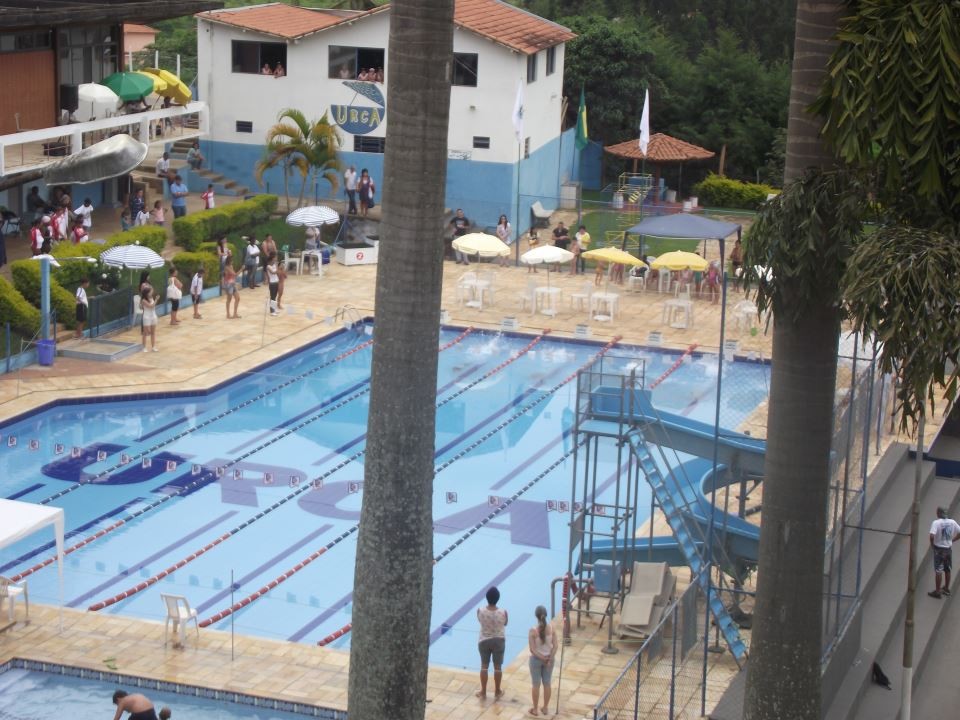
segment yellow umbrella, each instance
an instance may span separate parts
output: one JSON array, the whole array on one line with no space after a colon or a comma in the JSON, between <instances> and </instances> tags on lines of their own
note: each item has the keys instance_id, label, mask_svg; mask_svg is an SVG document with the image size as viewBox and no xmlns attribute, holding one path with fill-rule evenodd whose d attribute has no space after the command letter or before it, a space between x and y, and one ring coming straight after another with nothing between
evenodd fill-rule
<instances>
[{"instance_id":1,"label":"yellow umbrella","mask_svg":"<svg viewBox=\"0 0 960 720\"><path fill-rule=\"evenodd\" d=\"M153 83L153 92L159 94L167 90L168 84L165 80L156 75L151 74L144 71L134 71L136 74L144 76L151 80Z\"/></svg>"},{"instance_id":2,"label":"yellow umbrella","mask_svg":"<svg viewBox=\"0 0 960 720\"><path fill-rule=\"evenodd\" d=\"M660 255L651 263L651 267L655 269L665 269L673 271L678 271L688 269L700 272L705 271L709 265L708 261L704 258L694 253L683 251L671 251Z\"/></svg>"},{"instance_id":3,"label":"yellow umbrella","mask_svg":"<svg viewBox=\"0 0 960 720\"><path fill-rule=\"evenodd\" d=\"M647 266L644 261L623 250L613 247L603 247L587 251L582 254L582 258L601 261L617 264L635 266Z\"/></svg>"},{"instance_id":4,"label":"yellow umbrella","mask_svg":"<svg viewBox=\"0 0 960 720\"><path fill-rule=\"evenodd\" d=\"M506 256L510 254L510 248L497 237L483 233L471 233L454 239L452 245L455 250L465 254L488 258Z\"/></svg>"},{"instance_id":5,"label":"yellow umbrella","mask_svg":"<svg viewBox=\"0 0 960 720\"><path fill-rule=\"evenodd\" d=\"M158 94L164 97L168 97L179 104L184 105L188 103L192 98L192 93L190 89L182 80L172 73L164 69L152 68L144 68L144 72L158 77L167 83L167 87L162 91L158 91Z\"/></svg>"}]
</instances>

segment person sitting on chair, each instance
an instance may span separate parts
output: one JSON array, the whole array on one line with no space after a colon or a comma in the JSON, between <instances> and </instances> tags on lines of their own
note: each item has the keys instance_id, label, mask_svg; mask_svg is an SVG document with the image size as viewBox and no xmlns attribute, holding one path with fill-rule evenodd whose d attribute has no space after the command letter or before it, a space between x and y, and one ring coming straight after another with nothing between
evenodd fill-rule
<instances>
[{"instance_id":1,"label":"person sitting on chair","mask_svg":"<svg viewBox=\"0 0 960 720\"><path fill-rule=\"evenodd\" d=\"M194 141L186 157L188 163L193 170L199 170L205 159L200 150L199 141Z\"/></svg>"}]
</instances>

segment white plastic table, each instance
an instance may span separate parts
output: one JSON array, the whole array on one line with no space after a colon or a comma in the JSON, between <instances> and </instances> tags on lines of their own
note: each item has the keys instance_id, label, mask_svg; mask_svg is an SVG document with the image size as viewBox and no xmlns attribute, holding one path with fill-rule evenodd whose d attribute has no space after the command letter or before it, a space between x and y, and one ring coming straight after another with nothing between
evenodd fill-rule
<instances>
[{"instance_id":1,"label":"white plastic table","mask_svg":"<svg viewBox=\"0 0 960 720\"><path fill-rule=\"evenodd\" d=\"M607 292L594 292L591 296L591 314L594 319L600 321L612 321L615 317L618 308L619 294Z\"/></svg>"},{"instance_id":2,"label":"white plastic table","mask_svg":"<svg viewBox=\"0 0 960 720\"><path fill-rule=\"evenodd\" d=\"M535 293L536 304L544 315L553 316L557 315L557 308L561 295L561 288L553 286L541 286L536 288Z\"/></svg>"}]
</instances>

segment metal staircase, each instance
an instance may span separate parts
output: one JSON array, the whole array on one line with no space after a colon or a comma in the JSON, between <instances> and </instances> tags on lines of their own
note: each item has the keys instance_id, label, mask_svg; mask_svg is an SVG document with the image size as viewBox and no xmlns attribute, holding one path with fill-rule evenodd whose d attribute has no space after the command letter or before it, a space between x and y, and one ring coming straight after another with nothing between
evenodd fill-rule
<instances>
[{"instance_id":1,"label":"metal staircase","mask_svg":"<svg viewBox=\"0 0 960 720\"><path fill-rule=\"evenodd\" d=\"M625 439L649 485L691 569L709 600L711 613L733 656L739 662L746 657L747 647L740 635L739 630L719 595L711 586L709 573L702 572L708 563L700 548L708 547L707 540L701 528L694 519L695 510L691 501L693 491L678 480L671 470L666 476L662 473L653 456L640 426L633 426L626 432ZM732 567L723 545L718 538L714 538L713 554L721 567ZM664 456L664 465L669 468ZM662 448L657 446L662 456Z\"/></svg>"}]
</instances>

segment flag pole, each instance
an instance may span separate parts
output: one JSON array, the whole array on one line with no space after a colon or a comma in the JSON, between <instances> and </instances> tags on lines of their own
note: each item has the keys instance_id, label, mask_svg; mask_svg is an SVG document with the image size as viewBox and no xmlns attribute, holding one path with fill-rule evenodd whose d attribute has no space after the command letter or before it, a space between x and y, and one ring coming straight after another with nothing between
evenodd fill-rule
<instances>
[{"instance_id":1,"label":"flag pole","mask_svg":"<svg viewBox=\"0 0 960 720\"><path fill-rule=\"evenodd\" d=\"M521 230L520 219L520 168L522 160L522 149L523 143L522 138L518 141L518 157L516 177L517 178L516 201L516 229L515 254L515 267L519 267L519 257Z\"/></svg>"}]
</instances>

